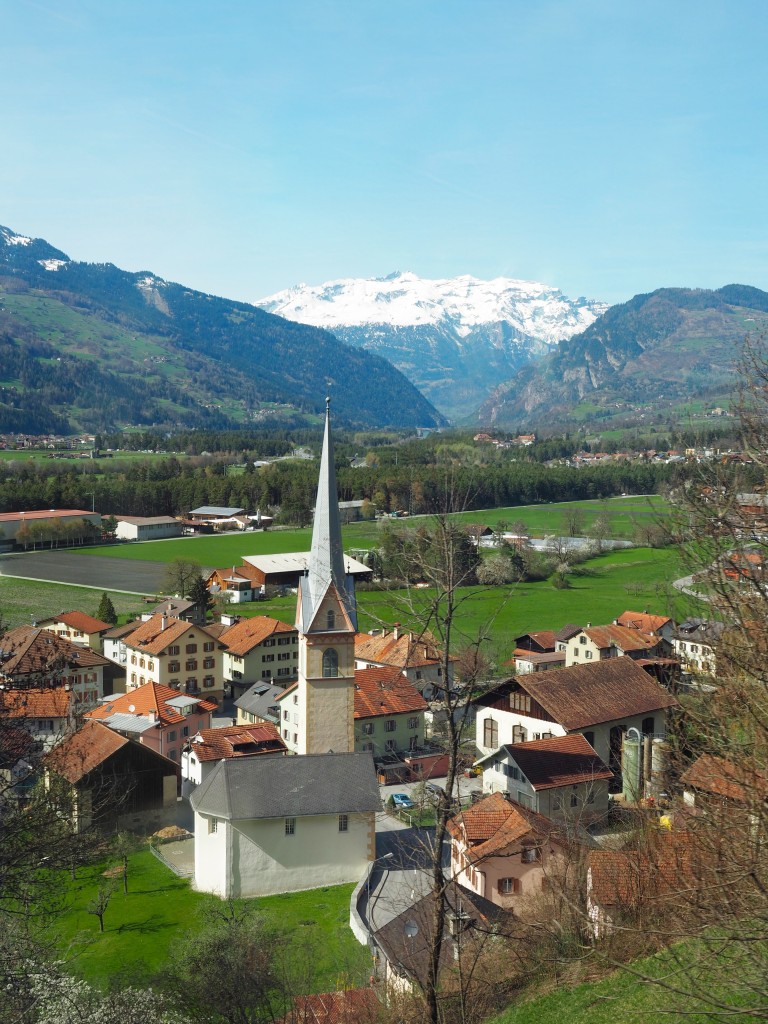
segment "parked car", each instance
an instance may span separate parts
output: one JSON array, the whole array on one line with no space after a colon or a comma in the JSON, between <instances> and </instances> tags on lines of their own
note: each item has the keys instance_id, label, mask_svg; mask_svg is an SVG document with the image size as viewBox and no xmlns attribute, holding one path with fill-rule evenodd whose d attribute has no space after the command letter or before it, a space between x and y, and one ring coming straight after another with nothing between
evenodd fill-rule
<instances>
[{"instance_id":1,"label":"parked car","mask_svg":"<svg viewBox=\"0 0 768 1024\"><path fill-rule=\"evenodd\" d=\"M426 782L425 785L425 793L428 799L430 799L434 804L438 804L445 793L444 789L435 783Z\"/></svg>"},{"instance_id":2,"label":"parked car","mask_svg":"<svg viewBox=\"0 0 768 1024\"><path fill-rule=\"evenodd\" d=\"M391 797L393 804L396 809L410 809L414 807L414 803L408 795L404 793L394 793Z\"/></svg>"}]
</instances>

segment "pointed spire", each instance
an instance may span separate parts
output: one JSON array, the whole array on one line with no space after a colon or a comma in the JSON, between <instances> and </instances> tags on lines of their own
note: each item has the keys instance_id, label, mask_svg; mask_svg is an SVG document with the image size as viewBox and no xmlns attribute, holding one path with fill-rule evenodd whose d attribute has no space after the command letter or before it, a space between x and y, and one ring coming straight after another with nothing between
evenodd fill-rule
<instances>
[{"instance_id":1,"label":"pointed spire","mask_svg":"<svg viewBox=\"0 0 768 1024\"><path fill-rule=\"evenodd\" d=\"M353 621L357 622L353 580L345 573L334 457L330 423L330 397L326 397L326 412L324 436L314 518L312 540L307 579L308 592L305 598L302 618L308 628L331 583L335 585L344 604Z\"/></svg>"}]
</instances>

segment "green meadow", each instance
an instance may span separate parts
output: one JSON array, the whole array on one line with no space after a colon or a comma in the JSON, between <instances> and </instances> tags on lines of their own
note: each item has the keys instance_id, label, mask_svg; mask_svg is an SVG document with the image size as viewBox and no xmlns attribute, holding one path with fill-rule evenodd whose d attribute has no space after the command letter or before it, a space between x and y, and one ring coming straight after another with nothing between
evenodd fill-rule
<instances>
[{"instance_id":1,"label":"green meadow","mask_svg":"<svg viewBox=\"0 0 768 1024\"><path fill-rule=\"evenodd\" d=\"M59 875L67 910L52 923L57 947L73 972L102 988L118 977L138 986L149 985L160 975L175 945L205 923L206 909L220 902L192 890L188 881L173 874L147 849L130 856L127 895L123 894L122 877L117 883L104 917L105 932L100 934L98 919L86 910L104 881L102 874L109 862L78 870L75 882L66 871ZM267 922L285 934L296 949L296 956L311 959L311 988L317 991L332 990L345 984L358 985L366 981L371 967L367 950L356 942L348 925L352 884L265 897L247 901Z\"/></svg>"}]
</instances>

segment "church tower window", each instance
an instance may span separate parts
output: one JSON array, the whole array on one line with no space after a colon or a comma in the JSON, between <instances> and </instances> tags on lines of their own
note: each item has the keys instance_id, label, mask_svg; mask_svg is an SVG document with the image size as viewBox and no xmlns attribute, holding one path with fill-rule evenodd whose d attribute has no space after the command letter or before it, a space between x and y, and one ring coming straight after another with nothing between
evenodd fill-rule
<instances>
[{"instance_id":1,"label":"church tower window","mask_svg":"<svg viewBox=\"0 0 768 1024\"><path fill-rule=\"evenodd\" d=\"M337 650L330 648L324 651L322 661L323 677L335 677L339 674L338 670L339 664Z\"/></svg>"},{"instance_id":2,"label":"church tower window","mask_svg":"<svg viewBox=\"0 0 768 1024\"><path fill-rule=\"evenodd\" d=\"M327 612L327 628L329 631L335 629L335 613L333 609L329 609Z\"/></svg>"}]
</instances>

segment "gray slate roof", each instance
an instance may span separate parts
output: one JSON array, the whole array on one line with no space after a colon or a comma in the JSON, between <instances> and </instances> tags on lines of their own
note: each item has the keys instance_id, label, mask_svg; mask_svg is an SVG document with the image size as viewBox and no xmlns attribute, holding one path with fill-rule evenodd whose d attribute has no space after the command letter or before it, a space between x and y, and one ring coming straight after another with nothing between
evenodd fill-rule
<instances>
[{"instance_id":1,"label":"gray slate roof","mask_svg":"<svg viewBox=\"0 0 768 1024\"><path fill-rule=\"evenodd\" d=\"M224 507L212 506L201 506L190 511L189 515L213 515L218 516L231 517L235 515L244 513L245 509L238 507Z\"/></svg>"},{"instance_id":2,"label":"gray slate roof","mask_svg":"<svg viewBox=\"0 0 768 1024\"><path fill-rule=\"evenodd\" d=\"M235 701L236 707L259 718L269 721L279 721L279 709L276 713L270 713L270 708L275 708L277 695L285 689L285 685L270 685L263 682L259 682L250 687L242 696Z\"/></svg>"},{"instance_id":3,"label":"gray slate roof","mask_svg":"<svg viewBox=\"0 0 768 1024\"><path fill-rule=\"evenodd\" d=\"M228 820L242 820L377 811L381 809L381 799L371 752L318 754L279 758L239 758L222 760L190 797L191 806L198 813Z\"/></svg>"}]
</instances>

